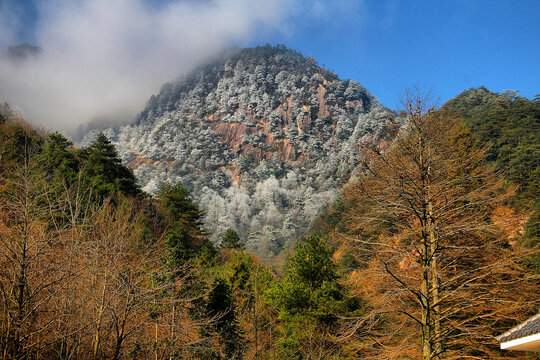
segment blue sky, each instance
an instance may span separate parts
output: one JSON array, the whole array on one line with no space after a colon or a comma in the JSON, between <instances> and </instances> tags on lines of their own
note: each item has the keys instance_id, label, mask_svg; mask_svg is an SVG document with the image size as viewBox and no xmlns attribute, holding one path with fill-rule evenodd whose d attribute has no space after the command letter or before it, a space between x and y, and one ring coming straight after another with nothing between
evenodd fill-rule
<instances>
[{"instance_id":1,"label":"blue sky","mask_svg":"<svg viewBox=\"0 0 540 360\"><path fill-rule=\"evenodd\" d=\"M441 104L470 87L483 85L493 91L520 90L522 95L530 98L539 93L540 67L540 0L303 0L0 0L0 48L12 43L27 42L43 46L51 55L32 68L0 70L0 100L6 100L25 110L28 117L48 126L66 128L97 119L120 118L126 121L139 111L151 94L156 92L161 84L187 71L211 53L232 45L249 46L280 43L310 56L342 78L351 78L361 83L387 107L399 108L399 98L406 88L418 85L430 89Z\"/></svg>"},{"instance_id":2,"label":"blue sky","mask_svg":"<svg viewBox=\"0 0 540 360\"><path fill-rule=\"evenodd\" d=\"M300 51L305 55L313 55L316 59L343 78L351 78L360 82L387 106L394 108L399 104L399 97L406 88L418 84L431 89L442 103L470 87L484 85L492 91L521 90L521 94L531 98L540 91L540 1L511 0L429 1L384 1L335 1L342 7L335 10L334 19L321 17L321 21L303 21L301 15L292 22L296 25L290 35L276 34L268 39L270 43L280 42Z\"/></svg>"}]
</instances>

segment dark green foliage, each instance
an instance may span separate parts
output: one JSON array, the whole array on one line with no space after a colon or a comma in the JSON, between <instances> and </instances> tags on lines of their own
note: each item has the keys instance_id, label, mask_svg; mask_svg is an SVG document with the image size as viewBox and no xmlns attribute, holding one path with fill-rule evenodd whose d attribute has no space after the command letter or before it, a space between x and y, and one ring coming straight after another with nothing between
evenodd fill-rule
<instances>
[{"instance_id":1,"label":"dark green foliage","mask_svg":"<svg viewBox=\"0 0 540 360\"><path fill-rule=\"evenodd\" d=\"M540 195L540 103L539 99L532 100L519 96L517 92L508 91L500 94L490 92L485 87L469 89L448 102L443 106L448 110L457 112L463 116L466 124L470 126L472 134L477 138L481 146L491 146L486 156L487 160L495 162L498 168L506 173L507 178L519 186L517 201L523 205L531 205Z\"/></svg>"},{"instance_id":2,"label":"dark green foliage","mask_svg":"<svg viewBox=\"0 0 540 360\"><path fill-rule=\"evenodd\" d=\"M230 287L224 279L218 278L215 282L206 302L206 310L209 315L217 317L216 324L219 327L225 324L234 322L235 318L235 314L233 308L234 301L232 295Z\"/></svg>"},{"instance_id":3,"label":"dark green foliage","mask_svg":"<svg viewBox=\"0 0 540 360\"><path fill-rule=\"evenodd\" d=\"M533 213L532 213L527 222L525 230L526 230L524 237L525 245L531 248L536 248L540 247L540 202L538 199L535 204ZM540 274L540 254L535 254L530 257L527 261L527 265L530 270Z\"/></svg>"},{"instance_id":4,"label":"dark green foliage","mask_svg":"<svg viewBox=\"0 0 540 360\"><path fill-rule=\"evenodd\" d=\"M222 248L231 249L244 249L245 247L245 243L240 240L240 238L236 232L231 228L229 228L225 233L221 240L221 246Z\"/></svg>"},{"instance_id":5,"label":"dark green foliage","mask_svg":"<svg viewBox=\"0 0 540 360\"><path fill-rule=\"evenodd\" d=\"M117 195L130 196L139 196L143 194L136 183L133 173L120 162L113 145L104 136L100 136L96 142L89 148L74 151L72 142L68 140L60 133L42 134L35 130L32 126L17 118L13 120L8 119L6 123L0 124L0 172L9 178L12 170L31 160L39 169L42 173L42 179L50 185L49 201L66 200L66 190L70 190L69 196L77 193L80 208L88 209L95 203L101 203L105 197L109 197ZM68 220L69 215L67 209L59 209L54 216L56 220L62 222Z\"/></svg>"},{"instance_id":6,"label":"dark green foliage","mask_svg":"<svg viewBox=\"0 0 540 360\"><path fill-rule=\"evenodd\" d=\"M274 283L274 277L268 268L264 265L255 263L255 259L253 255L245 251L235 250L231 252L230 257L225 264L223 272L230 284L234 294L243 303L254 301L253 297L258 297Z\"/></svg>"},{"instance_id":7,"label":"dark green foliage","mask_svg":"<svg viewBox=\"0 0 540 360\"><path fill-rule=\"evenodd\" d=\"M336 270L336 266L332 259L332 251L329 249L321 238L315 236L311 236L298 243L295 254L288 260L286 273L293 282L307 285L311 291L320 288L326 282L332 282L336 280L338 276Z\"/></svg>"},{"instance_id":8,"label":"dark green foliage","mask_svg":"<svg viewBox=\"0 0 540 360\"><path fill-rule=\"evenodd\" d=\"M184 229L174 224L167 232L165 237L168 253L166 259L167 266L172 269L178 269L188 261L193 255L194 249L193 249L191 236Z\"/></svg>"},{"instance_id":9,"label":"dark green foliage","mask_svg":"<svg viewBox=\"0 0 540 360\"><path fill-rule=\"evenodd\" d=\"M192 198L188 190L180 182L174 185L166 182L161 188L157 195L161 202L161 204L166 210L172 220L180 223L185 226L193 228L199 228L201 225L201 218L203 214L198 205Z\"/></svg>"},{"instance_id":10,"label":"dark green foliage","mask_svg":"<svg viewBox=\"0 0 540 360\"><path fill-rule=\"evenodd\" d=\"M335 342L332 335L339 327L339 316L350 316L361 311L361 305L359 301L348 293L347 289L339 283L339 277L336 266L332 258L332 252L321 238L314 236L301 240L297 245L295 254L288 260L284 279L278 283L275 289L270 295L272 303L278 308L282 325L281 335L282 339L280 348L284 356L301 359L306 357L306 349L302 349L302 345L311 337L319 338L321 346L328 351L336 351L341 346ZM324 351L320 349L316 351Z\"/></svg>"},{"instance_id":11,"label":"dark green foliage","mask_svg":"<svg viewBox=\"0 0 540 360\"><path fill-rule=\"evenodd\" d=\"M200 244L197 248L198 254L198 258L203 266L208 267L214 266L217 262L217 251L215 246L208 238L204 238Z\"/></svg>"},{"instance_id":12,"label":"dark green foliage","mask_svg":"<svg viewBox=\"0 0 540 360\"><path fill-rule=\"evenodd\" d=\"M56 132L49 135L46 141L41 154L40 155L40 159L44 166L48 174L54 176L55 181L70 184L74 183L77 179L79 164L72 149L73 143L65 138L62 134Z\"/></svg>"},{"instance_id":13,"label":"dark green foliage","mask_svg":"<svg viewBox=\"0 0 540 360\"><path fill-rule=\"evenodd\" d=\"M103 134L99 134L95 142L90 146L79 151L79 155L82 165L82 178L88 187L92 189L93 198L102 199L118 193L128 196L136 197L143 194L136 182L136 178L131 170L123 166L114 146Z\"/></svg>"},{"instance_id":14,"label":"dark green foliage","mask_svg":"<svg viewBox=\"0 0 540 360\"><path fill-rule=\"evenodd\" d=\"M190 260L197 257L203 265L208 266L214 262L216 258L217 252L213 244L206 237L201 227L202 223L201 220L202 213L199 209L198 205L192 198L188 190L180 183L173 185L166 183L161 188L158 194L161 206L169 218L170 224L165 236L168 254L166 262L171 269L176 269L185 264Z\"/></svg>"},{"instance_id":15,"label":"dark green foliage","mask_svg":"<svg viewBox=\"0 0 540 360\"><path fill-rule=\"evenodd\" d=\"M221 278L217 278L214 282L207 298L201 302L193 309L195 318L208 318L212 319L211 324L203 328L201 332L201 336L219 336L218 343L219 352L208 350L200 354L201 359L241 359L244 346L242 339L242 333L237 322L236 315L234 308L234 298L230 287L226 281Z\"/></svg>"},{"instance_id":16,"label":"dark green foliage","mask_svg":"<svg viewBox=\"0 0 540 360\"><path fill-rule=\"evenodd\" d=\"M35 157L47 175L51 176L53 183L59 188L70 187L81 179L81 190L86 191L91 188L92 196L91 201L101 201L105 198L118 194L135 197L143 195L131 170L123 166L114 147L102 133L90 147L76 151L72 149L73 144L59 133L52 133L46 137L35 130L29 125L22 122L7 122L0 125L0 155L2 159L0 170L5 171L12 167L20 164L30 156Z\"/></svg>"},{"instance_id":17,"label":"dark green foliage","mask_svg":"<svg viewBox=\"0 0 540 360\"><path fill-rule=\"evenodd\" d=\"M43 144L43 139L35 130L26 127L21 124L13 123L4 123L0 128L0 156L2 161L0 165L1 170L5 170L12 166L21 164L29 155L35 155L39 153Z\"/></svg>"},{"instance_id":18,"label":"dark green foliage","mask_svg":"<svg viewBox=\"0 0 540 360\"><path fill-rule=\"evenodd\" d=\"M252 273L255 269L252 259L246 255L246 259L239 256L239 252L235 252L233 256L234 256L230 261L231 275L229 280L231 284L233 290L241 297L247 293L248 294L253 290L252 288L251 279Z\"/></svg>"},{"instance_id":19,"label":"dark green foliage","mask_svg":"<svg viewBox=\"0 0 540 360\"><path fill-rule=\"evenodd\" d=\"M224 341L224 352L227 359L240 358L242 349L241 333L237 323L234 308L234 301L230 287L223 279L215 279L214 287L209 296L206 305L209 315L218 317L215 325L216 329Z\"/></svg>"},{"instance_id":20,"label":"dark green foliage","mask_svg":"<svg viewBox=\"0 0 540 360\"><path fill-rule=\"evenodd\" d=\"M498 96L499 94L489 91L486 87L482 86L478 88L471 88L463 92L446 103L444 104L444 108L451 112L455 112L466 118L478 111L485 110Z\"/></svg>"},{"instance_id":21,"label":"dark green foliage","mask_svg":"<svg viewBox=\"0 0 540 360\"><path fill-rule=\"evenodd\" d=\"M343 310L354 310L359 305L356 301L348 296L344 287L339 284L337 267L332 258L332 252L321 238L315 236L311 236L300 241L297 246L295 254L287 261L285 278L280 282L276 292L278 303L284 314L291 315L312 315L319 319L329 323L335 320L335 316Z\"/></svg>"},{"instance_id":22,"label":"dark green foliage","mask_svg":"<svg viewBox=\"0 0 540 360\"><path fill-rule=\"evenodd\" d=\"M273 349L273 342L270 338L274 332L276 314L273 308L268 303L265 294L275 286L275 276L267 266L257 263L257 259L251 253L241 250L233 250L226 253L228 259L219 270L220 276L223 276L230 286L235 302L235 307L239 321L243 324L244 334L244 344L249 344L252 349L254 348L258 355L253 355L249 358L267 358L262 354L269 354Z\"/></svg>"}]
</instances>

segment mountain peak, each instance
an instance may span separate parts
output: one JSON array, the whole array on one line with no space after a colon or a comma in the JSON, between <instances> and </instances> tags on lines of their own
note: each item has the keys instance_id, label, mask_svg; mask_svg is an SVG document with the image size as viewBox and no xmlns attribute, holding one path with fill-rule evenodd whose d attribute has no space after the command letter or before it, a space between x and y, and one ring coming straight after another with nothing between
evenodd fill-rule
<instances>
[{"instance_id":1,"label":"mountain peak","mask_svg":"<svg viewBox=\"0 0 540 360\"><path fill-rule=\"evenodd\" d=\"M178 79L163 85L159 93L152 97L134 124L106 130L106 134L115 142L123 158L134 170L145 191L155 193L162 183L182 181L192 192L205 212L205 224L217 239L227 228L234 228L253 251L266 256L275 255L305 230L319 209L334 198L360 161L358 149L362 143L382 140L391 124L392 113L381 105L356 81L339 79L336 74L317 65L316 61L281 45L230 50Z\"/></svg>"},{"instance_id":2,"label":"mountain peak","mask_svg":"<svg viewBox=\"0 0 540 360\"><path fill-rule=\"evenodd\" d=\"M10 61L14 62L14 63L38 56L42 53L41 47L28 44L29 43L21 43L23 44L12 45L8 46L7 50L0 52L0 56L7 58Z\"/></svg>"}]
</instances>

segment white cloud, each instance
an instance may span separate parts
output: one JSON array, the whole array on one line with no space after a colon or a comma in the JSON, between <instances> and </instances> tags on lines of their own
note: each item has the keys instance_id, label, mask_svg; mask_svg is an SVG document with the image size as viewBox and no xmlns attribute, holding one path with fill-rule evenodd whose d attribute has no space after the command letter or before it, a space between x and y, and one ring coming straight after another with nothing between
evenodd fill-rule
<instances>
[{"instance_id":1,"label":"white cloud","mask_svg":"<svg viewBox=\"0 0 540 360\"><path fill-rule=\"evenodd\" d=\"M260 0L170 1L157 5L150 5L147 0L67 0L40 2L38 10L39 20L35 29L35 38L44 51L40 56L28 59L17 64L4 60L0 61L0 98L22 109L29 120L55 130L73 131L81 124L96 120L119 121L131 120L142 109L150 95L156 92L162 84L189 70L203 59L231 44L246 44L262 30L273 31L283 28L291 8L285 0ZM15 20L9 20L8 11L1 8L0 25L0 46L4 47L14 41L10 32L3 29L12 29Z\"/></svg>"}]
</instances>

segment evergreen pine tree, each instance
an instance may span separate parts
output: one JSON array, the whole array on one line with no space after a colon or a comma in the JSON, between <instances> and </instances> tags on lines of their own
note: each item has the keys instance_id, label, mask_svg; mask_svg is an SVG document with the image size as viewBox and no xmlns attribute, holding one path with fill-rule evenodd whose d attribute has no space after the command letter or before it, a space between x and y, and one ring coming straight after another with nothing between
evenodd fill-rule
<instances>
[{"instance_id":1,"label":"evergreen pine tree","mask_svg":"<svg viewBox=\"0 0 540 360\"><path fill-rule=\"evenodd\" d=\"M165 237L168 253L166 260L167 265L172 269L178 269L188 261L193 255L193 251L190 236L184 229L180 228L177 224L173 224L167 232Z\"/></svg>"},{"instance_id":2,"label":"evergreen pine tree","mask_svg":"<svg viewBox=\"0 0 540 360\"><path fill-rule=\"evenodd\" d=\"M244 348L242 333L237 320L234 303L234 299L231 288L227 282L221 278L216 278L212 284L211 289L206 299L199 299L192 309L192 316L196 319L212 319L211 322L200 330L200 336L207 341L214 343L199 352L198 357L202 359L241 359Z\"/></svg>"},{"instance_id":3,"label":"evergreen pine tree","mask_svg":"<svg viewBox=\"0 0 540 360\"><path fill-rule=\"evenodd\" d=\"M206 265L210 264L215 260L216 252L214 245L206 237L206 235L202 228L201 218L203 214L199 209L198 204L192 198L188 190L180 183L173 185L166 183L163 185L157 195L164 210L170 221L170 226L166 234L166 242L168 249L168 253L167 262L171 268L177 268L193 258L198 257L201 262Z\"/></svg>"},{"instance_id":4,"label":"evergreen pine tree","mask_svg":"<svg viewBox=\"0 0 540 360\"><path fill-rule=\"evenodd\" d=\"M198 204L194 201L189 192L182 184L183 183L179 182L174 185L167 183L163 184L157 195L161 201L161 203L172 220L181 223L182 225L192 229L199 229L202 224L201 219L204 213L199 208Z\"/></svg>"},{"instance_id":5,"label":"evergreen pine tree","mask_svg":"<svg viewBox=\"0 0 540 360\"><path fill-rule=\"evenodd\" d=\"M215 280L213 289L210 293L205 306L209 316L217 316L215 327L223 342L223 351L227 359L240 359L243 346L241 332L238 325L234 308L234 300L231 289L225 280L219 278Z\"/></svg>"},{"instance_id":6,"label":"evergreen pine tree","mask_svg":"<svg viewBox=\"0 0 540 360\"><path fill-rule=\"evenodd\" d=\"M40 158L45 165L47 173L54 176L54 180L58 182L64 181L67 184L72 184L76 180L78 171L79 164L73 152L68 149L73 146L72 142L65 138L62 134L56 132L51 134L50 134L43 148Z\"/></svg>"},{"instance_id":7,"label":"evergreen pine tree","mask_svg":"<svg viewBox=\"0 0 540 360\"><path fill-rule=\"evenodd\" d=\"M124 195L131 196L136 196L141 194L141 190L137 184L136 179L132 171L123 165L113 144L101 133L90 147L83 149L79 152L79 156L83 159L83 175L84 179L93 190L94 196L99 199L113 195L118 192Z\"/></svg>"},{"instance_id":8,"label":"evergreen pine tree","mask_svg":"<svg viewBox=\"0 0 540 360\"><path fill-rule=\"evenodd\" d=\"M225 233L221 240L221 246L222 248L231 249L245 249L245 243L241 241L241 240L236 231L235 231L231 228L229 228Z\"/></svg>"},{"instance_id":9,"label":"evergreen pine tree","mask_svg":"<svg viewBox=\"0 0 540 360\"><path fill-rule=\"evenodd\" d=\"M280 347L281 356L294 359L331 358L332 354L341 354L342 358L347 358L346 349L335 340L335 335L338 331L340 326L339 316L348 316L361 312L361 305L359 301L348 293L347 289L339 283L339 275L335 264L332 258L332 252L321 238L315 236L311 236L299 242L295 254L287 261L285 277L277 286L271 294L272 301L277 306L282 327Z\"/></svg>"}]
</instances>

